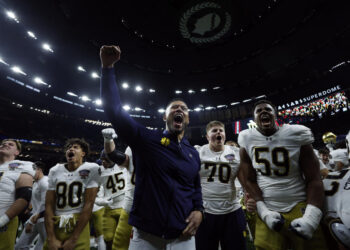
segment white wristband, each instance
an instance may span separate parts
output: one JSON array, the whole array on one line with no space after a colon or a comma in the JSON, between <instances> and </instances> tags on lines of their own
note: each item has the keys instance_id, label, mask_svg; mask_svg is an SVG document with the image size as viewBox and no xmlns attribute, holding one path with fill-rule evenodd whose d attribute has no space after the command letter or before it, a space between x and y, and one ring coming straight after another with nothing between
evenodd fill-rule
<instances>
[{"instance_id":1,"label":"white wristband","mask_svg":"<svg viewBox=\"0 0 350 250\"><path fill-rule=\"evenodd\" d=\"M0 219L0 227L2 227L6 225L10 220L10 218L6 215L8 214L5 214L1 216Z\"/></svg>"},{"instance_id":2,"label":"white wristband","mask_svg":"<svg viewBox=\"0 0 350 250\"><path fill-rule=\"evenodd\" d=\"M321 219L322 219L322 211L317 207L311 204L307 204L303 218L312 226L315 231L319 224Z\"/></svg>"},{"instance_id":3,"label":"white wristband","mask_svg":"<svg viewBox=\"0 0 350 250\"><path fill-rule=\"evenodd\" d=\"M267 212L269 212L269 210L266 206L266 204L262 201L257 201L256 204L258 214L263 221L264 219L264 218Z\"/></svg>"}]
</instances>

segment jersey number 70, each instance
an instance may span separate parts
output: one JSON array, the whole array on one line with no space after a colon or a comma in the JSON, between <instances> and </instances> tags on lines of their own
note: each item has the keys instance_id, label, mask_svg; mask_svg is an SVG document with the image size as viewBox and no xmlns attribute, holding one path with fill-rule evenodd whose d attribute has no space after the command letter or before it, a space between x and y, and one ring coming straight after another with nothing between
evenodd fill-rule
<instances>
[{"instance_id":1,"label":"jersey number 70","mask_svg":"<svg viewBox=\"0 0 350 250\"><path fill-rule=\"evenodd\" d=\"M271 169L271 164L269 160L260 156L261 153L269 153L270 148L266 147L255 147L254 150L255 162L260 165L260 164L264 164L265 169L264 172L261 168L257 170L263 175L266 176L271 176L273 171L273 175L280 176L288 176L290 168L290 165L289 154L288 150L282 147L277 147L273 149L272 148L271 154L272 164L279 168L272 170Z\"/></svg>"}]
</instances>

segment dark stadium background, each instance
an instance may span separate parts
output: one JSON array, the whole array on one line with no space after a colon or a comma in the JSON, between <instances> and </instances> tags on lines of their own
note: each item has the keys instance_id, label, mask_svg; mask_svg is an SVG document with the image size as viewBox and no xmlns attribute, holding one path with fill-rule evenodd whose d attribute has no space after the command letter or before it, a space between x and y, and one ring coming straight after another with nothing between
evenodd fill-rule
<instances>
[{"instance_id":1,"label":"dark stadium background","mask_svg":"<svg viewBox=\"0 0 350 250\"><path fill-rule=\"evenodd\" d=\"M122 58L115 68L123 102L131 107L129 113L136 116L136 120L153 129L162 129L164 125L160 111L172 97L184 98L191 110L188 136L192 144L205 144L205 124L213 119L225 122L227 139L237 140L234 128L234 122L252 118L251 108L256 99L267 98L279 106L340 86L337 90L320 98L325 98L341 92L349 98L350 40L350 3L346 1L311 0L305 1L272 0L164 1L74 1L62 0L10 1L0 0L0 70L0 137L21 139L25 146L20 159L42 160L51 166L64 159L61 149L66 139L72 137L83 137L90 143L92 150L91 160L96 160L103 145L101 130L107 127L104 123L108 121L101 109L94 101L99 97L99 79L90 77L93 71L99 74L99 47L105 44L118 44L122 50ZM314 145L317 149L324 145L321 139L324 132L331 131L338 135L346 134L349 129L349 103L345 99L345 106L336 111L329 106L321 118L316 114L292 119L293 123L300 122L312 128L316 140ZM212 29L219 20L229 22L228 28L222 36L210 41L209 37L215 37L215 30L205 33L207 42L192 42L180 32L185 26L192 32L197 18L212 12L216 14ZM13 66L19 66L26 75L13 72ZM50 44L53 52L42 49L43 42ZM34 83L35 77L40 77L45 84ZM202 3L214 3L222 7L209 7ZM18 18L10 18L7 11L13 11ZM126 145L117 139L119 149L124 149ZM303 105L321 99L317 97L303 103ZM129 89L122 89L123 82L129 83ZM28 31L34 32L37 40L29 36ZM134 90L138 84L144 89L139 92ZM91 100L83 102L82 95L88 96ZM77 70L77 66L82 66L87 72ZM181 90L182 94L176 94L175 90ZM74 93L78 96L70 96L68 92ZM285 122L290 117L282 117ZM190 89L196 93L187 93Z\"/></svg>"}]
</instances>

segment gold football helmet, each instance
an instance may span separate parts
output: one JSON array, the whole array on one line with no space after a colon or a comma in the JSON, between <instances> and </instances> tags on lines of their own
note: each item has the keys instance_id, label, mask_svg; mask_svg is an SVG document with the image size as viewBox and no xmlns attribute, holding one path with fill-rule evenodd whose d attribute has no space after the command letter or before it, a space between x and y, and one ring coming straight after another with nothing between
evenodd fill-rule
<instances>
[{"instance_id":1,"label":"gold football helmet","mask_svg":"<svg viewBox=\"0 0 350 250\"><path fill-rule=\"evenodd\" d=\"M331 132L327 132L323 134L322 139L325 144L330 144L328 143L335 144L336 142L336 140L337 136L333 133Z\"/></svg>"}]
</instances>

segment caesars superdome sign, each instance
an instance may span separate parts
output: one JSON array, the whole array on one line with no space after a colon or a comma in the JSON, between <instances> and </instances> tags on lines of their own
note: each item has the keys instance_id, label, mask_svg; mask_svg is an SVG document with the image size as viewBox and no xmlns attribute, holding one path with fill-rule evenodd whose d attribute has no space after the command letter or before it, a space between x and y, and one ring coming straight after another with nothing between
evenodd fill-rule
<instances>
[{"instance_id":1,"label":"caesars superdome sign","mask_svg":"<svg viewBox=\"0 0 350 250\"><path fill-rule=\"evenodd\" d=\"M193 43L199 44L204 43L210 43L214 42L219 39L223 36L230 30L231 24L231 18L230 14L223 9L221 5L213 2L203 2L192 6L185 10L181 16L179 26L180 31L183 37Z\"/></svg>"}]
</instances>

